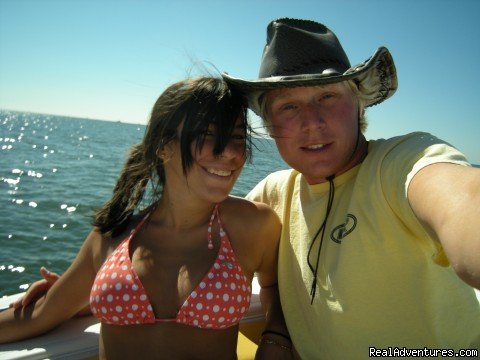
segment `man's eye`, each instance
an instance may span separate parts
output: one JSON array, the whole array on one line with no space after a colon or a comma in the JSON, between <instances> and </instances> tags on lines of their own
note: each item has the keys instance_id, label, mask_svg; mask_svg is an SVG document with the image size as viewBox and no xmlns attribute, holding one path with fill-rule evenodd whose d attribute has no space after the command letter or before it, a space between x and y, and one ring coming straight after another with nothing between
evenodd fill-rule
<instances>
[{"instance_id":1,"label":"man's eye","mask_svg":"<svg viewBox=\"0 0 480 360\"><path fill-rule=\"evenodd\" d=\"M290 110L293 110L297 108L296 105L292 104L287 104L283 106L282 105L281 110L287 111Z\"/></svg>"},{"instance_id":2,"label":"man's eye","mask_svg":"<svg viewBox=\"0 0 480 360\"><path fill-rule=\"evenodd\" d=\"M334 94L332 93L326 93L325 95L324 93L321 97L321 99L329 99L334 97Z\"/></svg>"}]
</instances>

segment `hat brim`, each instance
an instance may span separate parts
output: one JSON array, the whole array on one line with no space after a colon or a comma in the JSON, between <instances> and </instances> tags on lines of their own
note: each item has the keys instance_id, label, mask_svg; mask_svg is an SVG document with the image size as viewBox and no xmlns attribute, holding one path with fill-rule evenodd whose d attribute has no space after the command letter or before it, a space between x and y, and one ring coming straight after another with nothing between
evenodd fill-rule
<instances>
[{"instance_id":1,"label":"hat brim","mask_svg":"<svg viewBox=\"0 0 480 360\"><path fill-rule=\"evenodd\" d=\"M361 63L350 68L342 74L335 73L323 74L305 74L290 76L276 76L254 80L244 80L230 76L228 73L222 73L222 76L226 82L238 89L248 97L249 106L257 115L261 116L259 99L261 95L267 91L283 87L315 86L331 84L349 80L356 80L360 90L363 94L366 100L365 107L376 105L393 95L398 86L396 71L393 59L388 49L384 47L379 47L372 57Z\"/></svg>"}]
</instances>

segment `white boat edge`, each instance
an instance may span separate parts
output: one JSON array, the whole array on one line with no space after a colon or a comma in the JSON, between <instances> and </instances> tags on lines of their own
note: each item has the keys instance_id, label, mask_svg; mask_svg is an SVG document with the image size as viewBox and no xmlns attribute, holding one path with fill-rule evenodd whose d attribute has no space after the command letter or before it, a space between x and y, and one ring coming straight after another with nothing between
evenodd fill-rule
<instances>
[{"instance_id":1,"label":"white boat edge","mask_svg":"<svg viewBox=\"0 0 480 360\"><path fill-rule=\"evenodd\" d=\"M98 337L100 329L100 325L97 319L92 316L78 317L72 319L46 334L30 339L9 344L0 345L0 360L23 359L33 360L40 359L71 359L73 360L91 358L98 356ZM264 316L262 312L259 296L260 287L255 277L252 283L252 296L249 310L241 323L245 324L264 321ZM0 309L5 309L16 298L22 295L22 293L0 298ZM480 290L475 290L476 296L480 306Z\"/></svg>"},{"instance_id":2,"label":"white boat edge","mask_svg":"<svg viewBox=\"0 0 480 360\"><path fill-rule=\"evenodd\" d=\"M47 333L37 337L13 343L0 345L0 360L25 359L31 360L42 359L69 359L73 360L90 358L98 356L98 337L100 330L100 324L97 318L90 316L84 316L71 319L53 330ZM259 296L260 287L255 276L252 285L252 294L249 311L242 320L241 324L263 321L264 317L261 307ZM0 311L6 309L12 301L21 296L23 293L17 294L0 298Z\"/></svg>"}]
</instances>

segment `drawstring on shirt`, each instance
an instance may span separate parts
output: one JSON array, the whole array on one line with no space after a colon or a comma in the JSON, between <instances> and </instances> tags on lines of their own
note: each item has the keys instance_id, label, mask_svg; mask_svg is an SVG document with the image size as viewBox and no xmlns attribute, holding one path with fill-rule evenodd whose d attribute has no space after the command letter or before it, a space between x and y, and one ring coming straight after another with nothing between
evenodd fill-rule
<instances>
[{"instance_id":1,"label":"drawstring on shirt","mask_svg":"<svg viewBox=\"0 0 480 360\"><path fill-rule=\"evenodd\" d=\"M315 296L317 284L317 277L319 261L325 232L326 226L327 221L332 208L334 197L335 188L333 180L336 175L332 175L326 178L329 182L329 195L328 199L326 212L325 217L320 227L313 238L311 242L307 256L307 260L309 267L313 274L313 280L311 289L310 293L311 297L311 303L312 305ZM315 264L315 268L311 265L310 260L310 254L312 250L314 244L321 231L321 235L316 262Z\"/></svg>"},{"instance_id":2,"label":"drawstring on shirt","mask_svg":"<svg viewBox=\"0 0 480 360\"><path fill-rule=\"evenodd\" d=\"M335 174L333 174L325 178L329 181L329 194L326 211L325 217L320 227L313 238L311 242L307 256L307 262L309 267L313 274L313 278L312 285L310 293L311 297L311 304L313 304L314 298L316 293L317 281L318 268L321 251L322 246L327 222L329 216L332 208L334 198L335 190L334 182ZM319 245L315 268L311 265L310 260L310 254L314 244L320 232L322 232ZM354 148L350 157L348 161L353 159L359 147L360 141L360 116L357 122L357 134ZM365 158L368 153L368 146L365 153L365 154L360 162Z\"/></svg>"}]
</instances>

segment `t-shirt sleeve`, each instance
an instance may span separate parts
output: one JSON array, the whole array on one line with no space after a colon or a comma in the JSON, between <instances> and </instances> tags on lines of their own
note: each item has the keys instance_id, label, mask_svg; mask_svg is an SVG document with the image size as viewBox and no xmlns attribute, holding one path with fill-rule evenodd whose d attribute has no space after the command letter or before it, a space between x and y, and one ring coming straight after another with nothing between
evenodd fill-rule
<instances>
[{"instance_id":1,"label":"t-shirt sleeve","mask_svg":"<svg viewBox=\"0 0 480 360\"><path fill-rule=\"evenodd\" d=\"M268 203L268 199L266 187L267 187L267 177L260 181L245 197L247 199L251 201L255 201L259 202Z\"/></svg>"},{"instance_id":2,"label":"t-shirt sleeve","mask_svg":"<svg viewBox=\"0 0 480 360\"><path fill-rule=\"evenodd\" d=\"M470 165L463 154L449 144L427 133L412 133L398 139L386 153L381 165L380 173L382 189L385 197L394 212L400 217L407 227L414 232L421 238L429 237L425 229L421 226L412 209L408 201L407 193L409 184L415 175L422 169L432 164L439 163L451 163L466 166ZM434 243L437 248L437 255L435 261L443 265L447 265L441 246L437 243Z\"/></svg>"},{"instance_id":3,"label":"t-shirt sleeve","mask_svg":"<svg viewBox=\"0 0 480 360\"><path fill-rule=\"evenodd\" d=\"M246 197L248 200L260 202L267 204L276 212L280 219L283 219L284 204L287 199L288 195L289 184L294 180L297 173L291 170L280 170L269 175L255 186Z\"/></svg>"}]
</instances>

